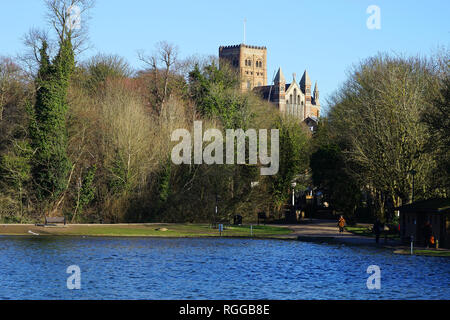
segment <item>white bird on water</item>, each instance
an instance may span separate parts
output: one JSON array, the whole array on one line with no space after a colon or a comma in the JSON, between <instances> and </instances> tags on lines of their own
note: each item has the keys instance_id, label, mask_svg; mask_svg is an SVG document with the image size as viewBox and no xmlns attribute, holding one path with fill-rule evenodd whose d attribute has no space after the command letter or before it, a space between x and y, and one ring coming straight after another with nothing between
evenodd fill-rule
<instances>
[{"instance_id":1,"label":"white bird on water","mask_svg":"<svg viewBox=\"0 0 450 320\"><path fill-rule=\"evenodd\" d=\"M37 235L38 237L39 234L34 232L30 230L27 232L33 235Z\"/></svg>"}]
</instances>

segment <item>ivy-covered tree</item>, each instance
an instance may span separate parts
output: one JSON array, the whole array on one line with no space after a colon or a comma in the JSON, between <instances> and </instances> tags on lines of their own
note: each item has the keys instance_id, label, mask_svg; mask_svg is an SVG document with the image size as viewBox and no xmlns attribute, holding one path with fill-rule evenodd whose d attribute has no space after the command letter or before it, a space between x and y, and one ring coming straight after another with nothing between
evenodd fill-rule
<instances>
[{"instance_id":1,"label":"ivy-covered tree","mask_svg":"<svg viewBox=\"0 0 450 320\"><path fill-rule=\"evenodd\" d=\"M66 115L68 106L66 100L70 77L74 69L74 53L70 36L60 41L60 50L52 62L47 53L47 42L43 42L40 52L40 67L36 81L36 101L30 112L30 130L31 146L34 151L32 162L32 173L37 195L40 200L55 201L67 187L69 173L71 166L67 153L67 140Z\"/></svg>"}]
</instances>

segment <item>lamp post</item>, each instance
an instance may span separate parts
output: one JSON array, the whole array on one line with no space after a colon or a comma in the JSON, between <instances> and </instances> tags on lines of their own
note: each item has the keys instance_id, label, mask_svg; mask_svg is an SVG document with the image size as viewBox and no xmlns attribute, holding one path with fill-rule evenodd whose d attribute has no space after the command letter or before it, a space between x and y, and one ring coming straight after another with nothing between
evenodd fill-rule
<instances>
[{"instance_id":1,"label":"lamp post","mask_svg":"<svg viewBox=\"0 0 450 320\"><path fill-rule=\"evenodd\" d=\"M215 198L215 206L213 222L213 227L215 228L217 224L218 220L217 222L218 212L218 203L220 199L220 197L216 191Z\"/></svg>"},{"instance_id":2,"label":"lamp post","mask_svg":"<svg viewBox=\"0 0 450 320\"><path fill-rule=\"evenodd\" d=\"M294 182L291 184L292 188L292 206L295 207L295 192L296 182Z\"/></svg>"},{"instance_id":3,"label":"lamp post","mask_svg":"<svg viewBox=\"0 0 450 320\"><path fill-rule=\"evenodd\" d=\"M412 202L414 202L415 192L415 175L417 172L416 170L412 169L410 172L410 173L412 176Z\"/></svg>"}]
</instances>

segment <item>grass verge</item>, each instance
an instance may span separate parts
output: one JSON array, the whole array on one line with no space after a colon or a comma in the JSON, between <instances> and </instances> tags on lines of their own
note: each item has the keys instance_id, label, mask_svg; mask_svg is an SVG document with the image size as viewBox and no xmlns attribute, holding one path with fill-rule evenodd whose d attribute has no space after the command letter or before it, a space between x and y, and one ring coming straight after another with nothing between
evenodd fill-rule
<instances>
[{"instance_id":1,"label":"grass verge","mask_svg":"<svg viewBox=\"0 0 450 320\"><path fill-rule=\"evenodd\" d=\"M430 249L414 249L413 254L416 255L430 256L445 257L450 257L450 250L442 250L436 249L438 250ZM405 249L406 250L401 249L403 250L398 250L394 251L394 253L406 255L410 255L410 251Z\"/></svg>"},{"instance_id":2,"label":"grass verge","mask_svg":"<svg viewBox=\"0 0 450 320\"><path fill-rule=\"evenodd\" d=\"M217 229L213 229L207 224L127 224L105 225L72 225L52 227L43 227L32 225L0 225L0 235L29 235L36 234L46 236L116 236L131 237L135 236L140 237L217 237L221 235ZM271 226L253 226L253 237L273 237L290 234L292 231L287 228ZM250 226L226 226L221 236L226 237L251 237Z\"/></svg>"}]
</instances>

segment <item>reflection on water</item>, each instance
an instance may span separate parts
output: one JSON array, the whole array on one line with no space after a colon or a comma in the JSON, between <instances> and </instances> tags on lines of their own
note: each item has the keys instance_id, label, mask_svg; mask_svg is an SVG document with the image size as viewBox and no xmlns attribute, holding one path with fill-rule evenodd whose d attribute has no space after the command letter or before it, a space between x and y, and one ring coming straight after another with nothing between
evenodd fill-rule
<instances>
[{"instance_id":1,"label":"reflection on water","mask_svg":"<svg viewBox=\"0 0 450 320\"><path fill-rule=\"evenodd\" d=\"M384 249L308 243L292 241L231 239L172 239L126 238L0 237L0 299L280 299L284 300L311 299L450 299L450 262L449 258L395 255ZM68 290L66 286L67 275L66 268L71 265L78 265L81 269L81 290ZM381 290L367 290L366 281L369 276L366 272L368 265L378 265L381 269Z\"/></svg>"}]
</instances>

